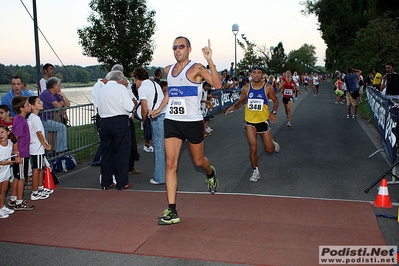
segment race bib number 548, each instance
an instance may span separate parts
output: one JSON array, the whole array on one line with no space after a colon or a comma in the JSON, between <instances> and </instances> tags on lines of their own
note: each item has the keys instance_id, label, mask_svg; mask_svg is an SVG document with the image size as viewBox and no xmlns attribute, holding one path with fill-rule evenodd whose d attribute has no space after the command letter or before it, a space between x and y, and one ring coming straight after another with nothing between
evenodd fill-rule
<instances>
[{"instance_id":1,"label":"race bib number 548","mask_svg":"<svg viewBox=\"0 0 399 266\"><path fill-rule=\"evenodd\" d=\"M262 111L263 109L264 102L263 99L249 99L248 102L248 109L252 111Z\"/></svg>"}]
</instances>

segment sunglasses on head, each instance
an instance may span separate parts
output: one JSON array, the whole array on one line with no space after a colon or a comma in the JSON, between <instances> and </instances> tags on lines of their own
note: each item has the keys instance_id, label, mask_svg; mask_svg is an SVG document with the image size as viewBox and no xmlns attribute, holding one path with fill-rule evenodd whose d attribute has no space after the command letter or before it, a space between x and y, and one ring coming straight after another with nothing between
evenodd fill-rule
<instances>
[{"instance_id":1,"label":"sunglasses on head","mask_svg":"<svg viewBox=\"0 0 399 266\"><path fill-rule=\"evenodd\" d=\"M180 44L182 45L178 45L172 46L172 49L175 50L180 49L181 50L185 48L187 46L184 44Z\"/></svg>"}]
</instances>

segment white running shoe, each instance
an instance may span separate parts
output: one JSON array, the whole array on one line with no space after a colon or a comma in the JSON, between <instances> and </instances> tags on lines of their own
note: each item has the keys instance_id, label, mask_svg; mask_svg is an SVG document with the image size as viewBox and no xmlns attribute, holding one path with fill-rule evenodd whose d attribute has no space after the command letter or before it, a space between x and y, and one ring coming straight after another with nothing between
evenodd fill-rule
<instances>
[{"instance_id":1,"label":"white running shoe","mask_svg":"<svg viewBox=\"0 0 399 266\"><path fill-rule=\"evenodd\" d=\"M280 150L280 147L278 143L273 140L272 140L275 147L274 146L274 150L277 154Z\"/></svg>"},{"instance_id":2,"label":"white running shoe","mask_svg":"<svg viewBox=\"0 0 399 266\"><path fill-rule=\"evenodd\" d=\"M38 192L36 193L32 193L31 195L31 199L32 201L39 200L47 199L49 196L49 195L42 192Z\"/></svg>"},{"instance_id":3,"label":"white running shoe","mask_svg":"<svg viewBox=\"0 0 399 266\"><path fill-rule=\"evenodd\" d=\"M256 170L253 170L253 173L250 179L251 182L257 182L260 178L260 171L258 169L254 169Z\"/></svg>"},{"instance_id":4,"label":"white running shoe","mask_svg":"<svg viewBox=\"0 0 399 266\"><path fill-rule=\"evenodd\" d=\"M287 127L291 127L291 122L288 122L287 125Z\"/></svg>"},{"instance_id":5,"label":"white running shoe","mask_svg":"<svg viewBox=\"0 0 399 266\"><path fill-rule=\"evenodd\" d=\"M160 185L165 183L160 183L151 178L149 182L154 185Z\"/></svg>"},{"instance_id":6,"label":"white running shoe","mask_svg":"<svg viewBox=\"0 0 399 266\"><path fill-rule=\"evenodd\" d=\"M1 208L0 211L0 219L8 218L9 216L9 214L5 213Z\"/></svg>"},{"instance_id":7,"label":"white running shoe","mask_svg":"<svg viewBox=\"0 0 399 266\"><path fill-rule=\"evenodd\" d=\"M205 133L209 134L210 133L213 131L213 129L212 131L209 127L205 129Z\"/></svg>"},{"instance_id":8,"label":"white running shoe","mask_svg":"<svg viewBox=\"0 0 399 266\"><path fill-rule=\"evenodd\" d=\"M9 214L7 215L12 214L15 212L15 211L11 209L7 208L9 207L3 206L2 210L1 208L0 211L1 212L5 213L3 214Z\"/></svg>"},{"instance_id":9,"label":"white running shoe","mask_svg":"<svg viewBox=\"0 0 399 266\"><path fill-rule=\"evenodd\" d=\"M44 189L39 189L39 193L46 194L50 195L51 194L55 191L53 189L43 188Z\"/></svg>"},{"instance_id":10,"label":"white running shoe","mask_svg":"<svg viewBox=\"0 0 399 266\"><path fill-rule=\"evenodd\" d=\"M52 189L51 189L44 188L43 193L47 194L51 194L55 191Z\"/></svg>"},{"instance_id":11,"label":"white running shoe","mask_svg":"<svg viewBox=\"0 0 399 266\"><path fill-rule=\"evenodd\" d=\"M148 147L144 145L143 150L147 152L154 152L154 150L153 146L148 146Z\"/></svg>"}]
</instances>

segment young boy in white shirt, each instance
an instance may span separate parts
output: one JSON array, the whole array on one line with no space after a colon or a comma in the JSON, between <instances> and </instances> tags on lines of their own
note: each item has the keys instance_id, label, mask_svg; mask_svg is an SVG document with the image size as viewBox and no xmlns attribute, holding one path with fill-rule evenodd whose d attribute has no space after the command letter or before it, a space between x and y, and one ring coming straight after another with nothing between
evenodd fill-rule
<instances>
[{"instance_id":1,"label":"young boy in white shirt","mask_svg":"<svg viewBox=\"0 0 399 266\"><path fill-rule=\"evenodd\" d=\"M43 110L43 103L38 96L30 96L29 99L29 103L31 106L31 113L28 118L28 123L30 132L30 136L31 140L29 149L32 163L33 174L32 175L32 189L31 200L47 199L53 191L48 189L44 188L43 183L44 167L43 169L44 161L44 156L45 150L51 150L51 145L47 141L44 136L44 130L42 122L38 115L40 110Z\"/></svg>"}]
</instances>

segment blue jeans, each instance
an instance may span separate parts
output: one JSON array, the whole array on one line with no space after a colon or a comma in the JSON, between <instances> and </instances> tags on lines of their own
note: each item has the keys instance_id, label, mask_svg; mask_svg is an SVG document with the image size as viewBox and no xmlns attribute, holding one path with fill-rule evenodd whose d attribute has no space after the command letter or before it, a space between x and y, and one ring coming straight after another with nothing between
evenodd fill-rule
<instances>
[{"instance_id":1,"label":"blue jeans","mask_svg":"<svg viewBox=\"0 0 399 266\"><path fill-rule=\"evenodd\" d=\"M153 180L159 183L165 183L166 161L164 143L164 123L165 113L159 115L155 118L151 119L152 137L152 144L154 148L155 165L154 167Z\"/></svg>"},{"instance_id":2,"label":"blue jeans","mask_svg":"<svg viewBox=\"0 0 399 266\"><path fill-rule=\"evenodd\" d=\"M47 138L48 132L55 132L57 133L56 142L56 152L62 152L68 149L67 144L67 139L66 126L63 124L52 120L48 120L46 121L42 121L44 129L45 129L45 138ZM50 144L54 145L53 143Z\"/></svg>"}]
</instances>

